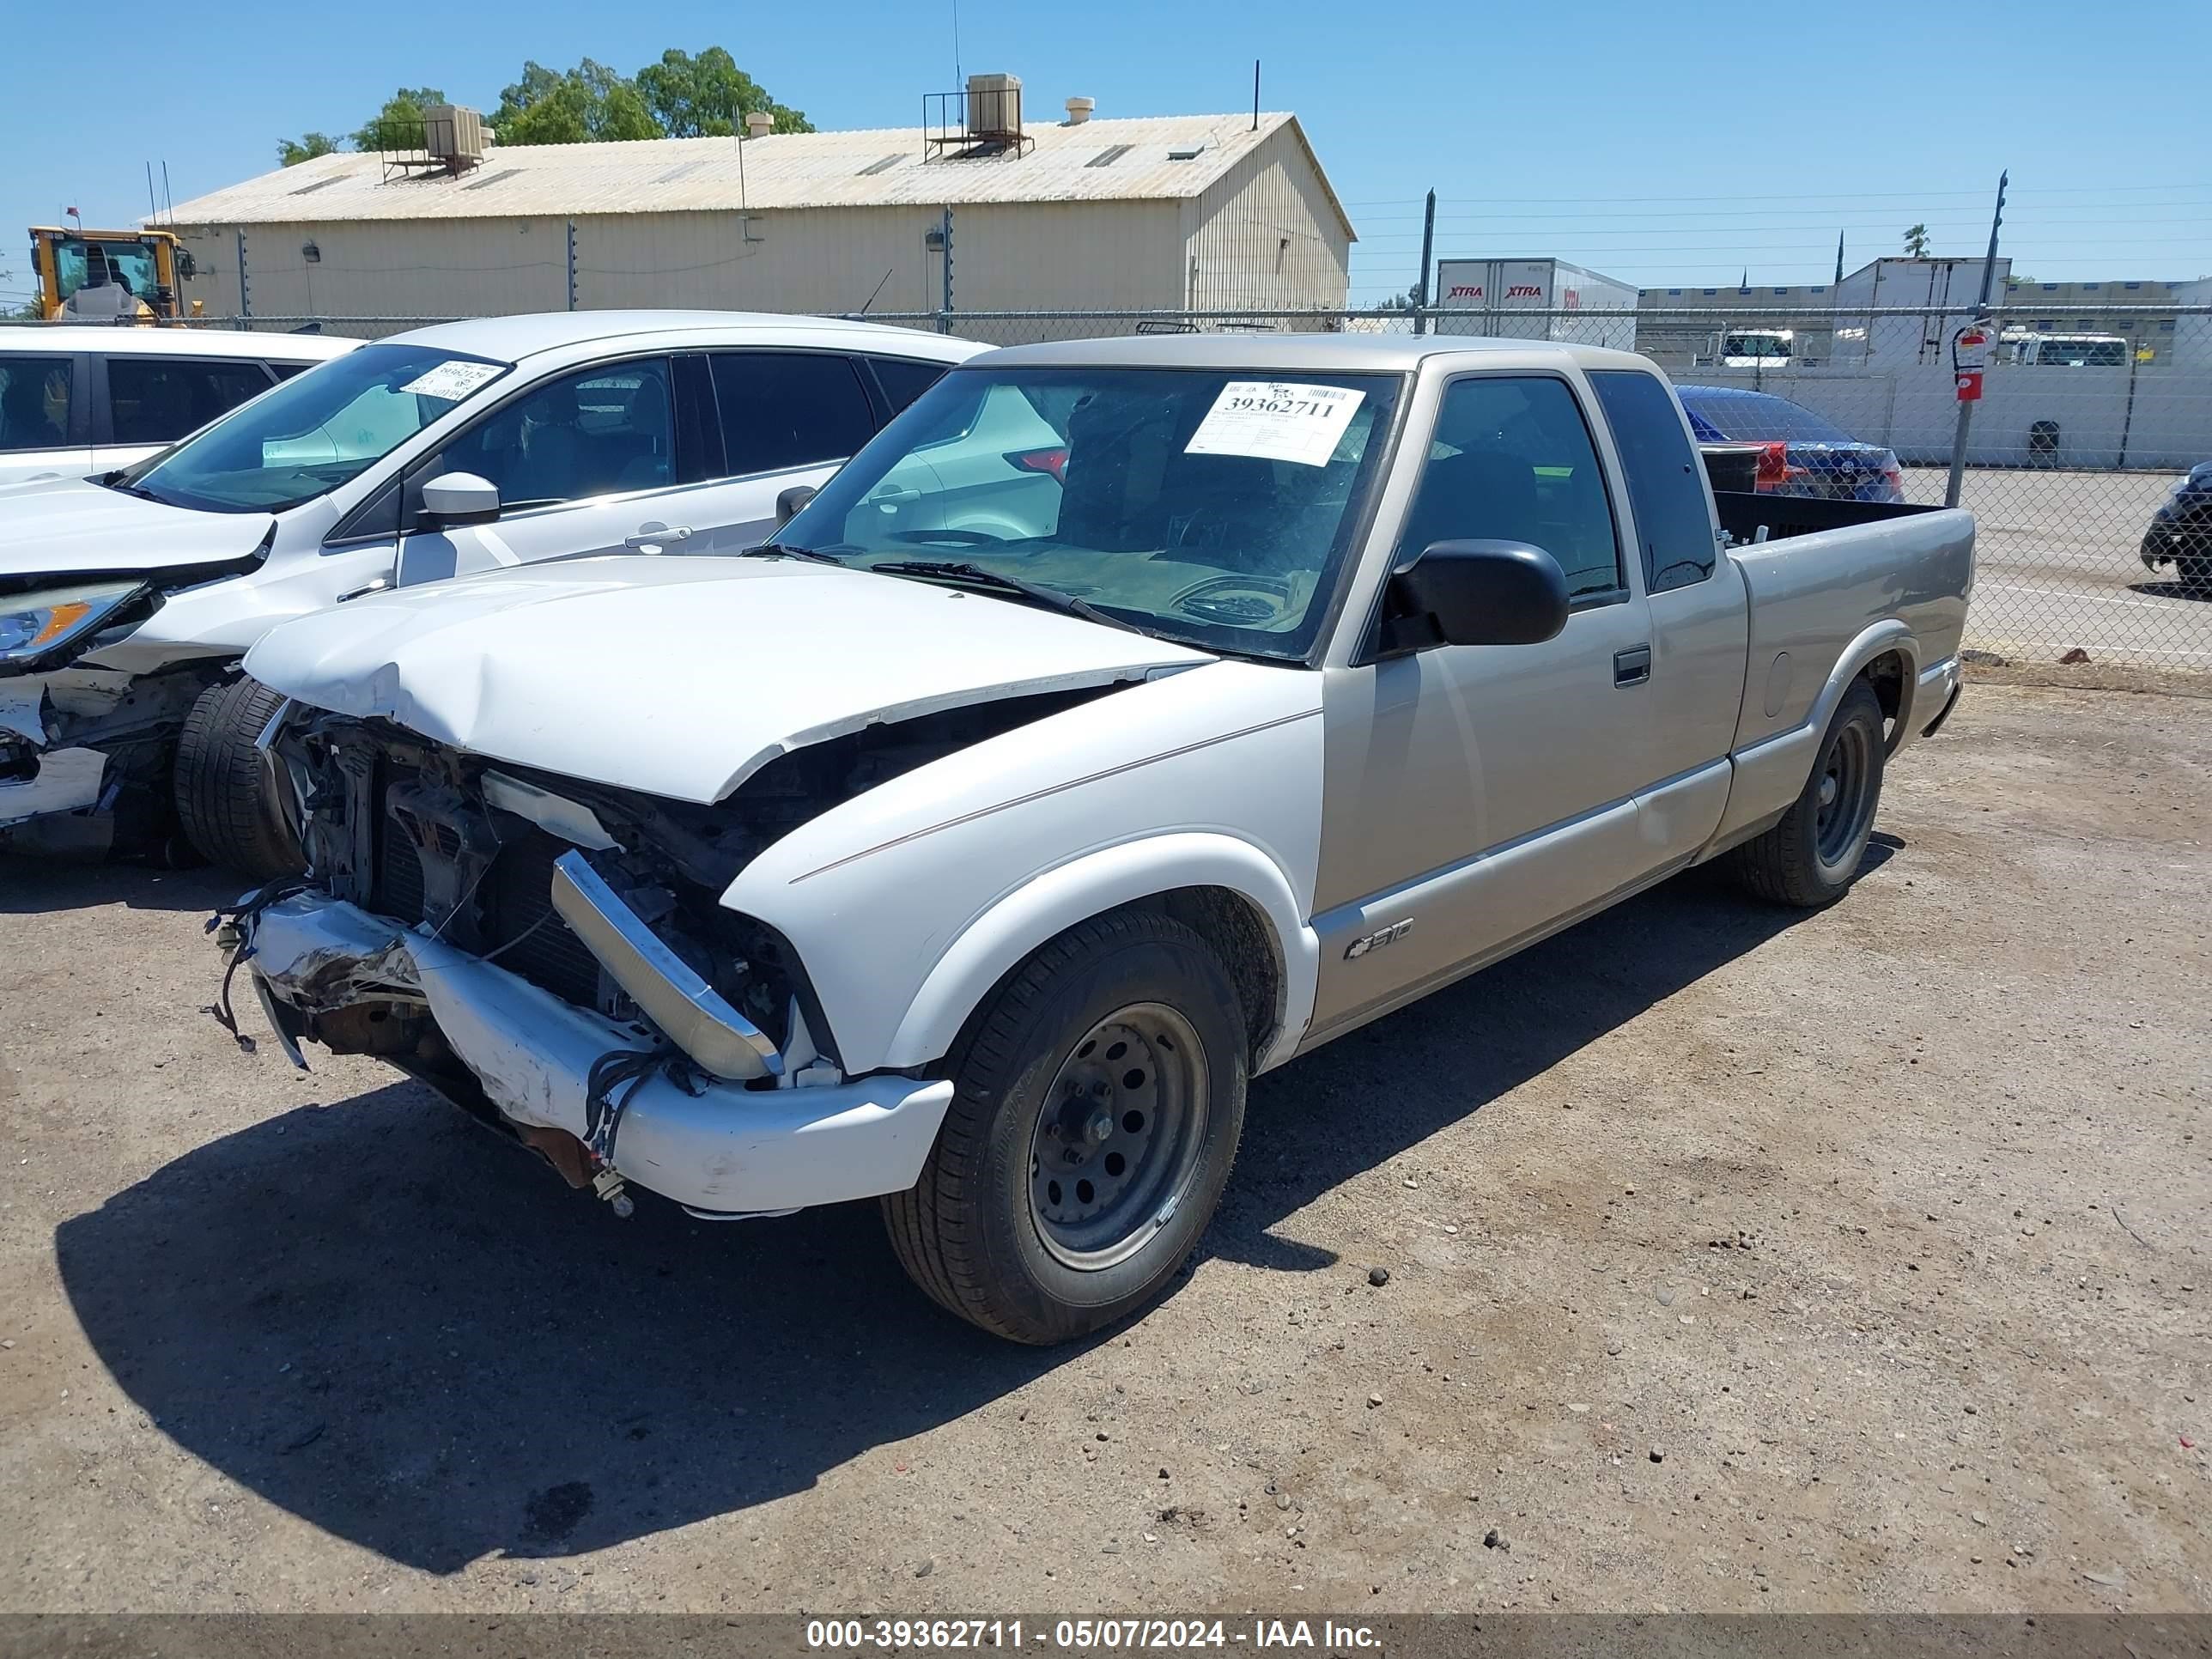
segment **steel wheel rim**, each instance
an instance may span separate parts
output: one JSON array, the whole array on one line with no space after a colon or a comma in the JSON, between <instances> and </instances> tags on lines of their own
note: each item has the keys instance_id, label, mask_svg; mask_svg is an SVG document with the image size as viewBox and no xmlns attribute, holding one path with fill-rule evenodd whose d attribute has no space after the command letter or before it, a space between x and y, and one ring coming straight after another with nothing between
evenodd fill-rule
<instances>
[{"instance_id":1,"label":"steel wheel rim","mask_svg":"<svg viewBox=\"0 0 2212 1659\"><path fill-rule=\"evenodd\" d=\"M1845 725L1829 748L1816 787L1815 850L1823 866L1833 868L1850 858L1868 829L1870 819L1869 782L1873 765L1871 738L1862 724Z\"/></svg>"},{"instance_id":2,"label":"steel wheel rim","mask_svg":"<svg viewBox=\"0 0 2212 1659\"><path fill-rule=\"evenodd\" d=\"M1194 1029L1182 1014L1162 1003L1141 1003L1118 1009L1096 1023L1063 1056L1034 1125L1029 1175L1031 1218L1042 1248L1061 1264L1082 1271L1103 1271L1135 1255L1176 1212L1197 1173L1207 1114L1207 1060Z\"/></svg>"}]
</instances>

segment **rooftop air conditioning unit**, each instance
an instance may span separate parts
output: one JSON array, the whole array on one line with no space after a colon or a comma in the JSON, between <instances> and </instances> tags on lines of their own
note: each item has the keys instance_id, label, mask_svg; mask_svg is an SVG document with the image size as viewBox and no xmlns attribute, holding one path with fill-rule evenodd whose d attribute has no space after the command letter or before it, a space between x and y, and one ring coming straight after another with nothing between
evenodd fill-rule
<instances>
[{"instance_id":1,"label":"rooftop air conditioning unit","mask_svg":"<svg viewBox=\"0 0 2212 1659\"><path fill-rule=\"evenodd\" d=\"M973 137L1019 138L1022 131L1021 80L1011 74L979 73L967 77L967 131Z\"/></svg>"},{"instance_id":2,"label":"rooftop air conditioning unit","mask_svg":"<svg viewBox=\"0 0 2212 1659\"><path fill-rule=\"evenodd\" d=\"M473 167L484 159L489 137L480 112L473 108L447 104L431 106L424 112L425 150L456 173Z\"/></svg>"}]
</instances>

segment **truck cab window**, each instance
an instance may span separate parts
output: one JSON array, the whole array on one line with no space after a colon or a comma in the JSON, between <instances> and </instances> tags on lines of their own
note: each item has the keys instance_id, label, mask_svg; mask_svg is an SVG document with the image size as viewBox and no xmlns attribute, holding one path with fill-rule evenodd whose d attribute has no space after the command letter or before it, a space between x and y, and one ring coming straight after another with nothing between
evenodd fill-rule
<instances>
[{"instance_id":1,"label":"truck cab window","mask_svg":"<svg viewBox=\"0 0 2212 1659\"><path fill-rule=\"evenodd\" d=\"M1647 592L1656 593L1699 582L1712 574L1718 556L1699 457L1692 448L1673 395L1655 374L1638 370L1599 370L1589 375L1618 446L1639 538Z\"/></svg>"},{"instance_id":2,"label":"truck cab window","mask_svg":"<svg viewBox=\"0 0 2212 1659\"><path fill-rule=\"evenodd\" d=\"M1401 564L1437 541L1480 539L1515 541L1540 548L1561 565L1571 598L1586 600L1623 590L1618 538L1607 492L1591 438L1571 388L1557 378L1528 376L1459 380L1445 389L1424 471L1396 550Z\"/></svg>"}]
</instances>

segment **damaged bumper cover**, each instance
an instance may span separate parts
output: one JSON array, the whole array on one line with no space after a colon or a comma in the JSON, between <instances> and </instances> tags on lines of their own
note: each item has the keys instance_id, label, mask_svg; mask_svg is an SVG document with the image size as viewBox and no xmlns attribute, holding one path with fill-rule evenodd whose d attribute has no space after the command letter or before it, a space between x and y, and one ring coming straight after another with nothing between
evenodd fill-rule
<instances>
[{"instance_id":1,"label":"damaged bumper cover","mask_svg":"<svg viewBox=\"0 0 2212 1659\"><path fill-rule=\"evenodd\" d=\"M593 1139L593 1073L611 1056L653 1052L641 1031L566 1002L484 960L336 899L306 893L278 901L248 918L242 929L246 965L282 1033L304 1017L371 1003L412 1004L427 1010L452 1052L477 1077L487 1097L513 1124ZM604 1139L611 1164L623 1177L696 1211L714 1213L775 1212L902 1191L917 1181L953 1094L951 1082L883 1074L823 1087L750 1088L708 1077L687 1085L655 1066L623 1091L618 1131Z\"/></svg>"}]
</instances>

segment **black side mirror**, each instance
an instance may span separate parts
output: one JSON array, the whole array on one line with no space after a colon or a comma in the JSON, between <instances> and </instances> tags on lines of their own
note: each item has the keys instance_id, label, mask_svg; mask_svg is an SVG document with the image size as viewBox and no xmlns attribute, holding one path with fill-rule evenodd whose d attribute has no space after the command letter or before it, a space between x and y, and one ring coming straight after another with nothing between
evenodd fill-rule
<instances>
[{"instance_id":1,"label":"black side mirror","mask_svg":"<svg viewBox=\"0 0 2212 1659\"><path fill-rule=\"evenodd\" d=\"M779 530L786 525L819 493L816 486L795 485L786 489L777 496L775 524Z\"/></svg>"},{"instance_id":2,"label":"black side mirror","mask_svg":"<svg viewBox=\"0 0 2212 1659\"><path fill-rule=\"evenodd\" d=\"M1463 540L1433 543L1409 566L1391 574L1381 646L1385 655L1441 645L1499 645L1543 642L1558 635L1568 620L1569 601L1564 573L1549 554L1527 544L1494 540Z\"/></svg>"}]
</instances>

